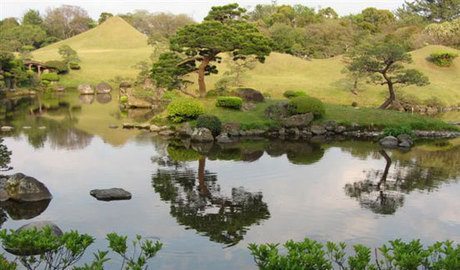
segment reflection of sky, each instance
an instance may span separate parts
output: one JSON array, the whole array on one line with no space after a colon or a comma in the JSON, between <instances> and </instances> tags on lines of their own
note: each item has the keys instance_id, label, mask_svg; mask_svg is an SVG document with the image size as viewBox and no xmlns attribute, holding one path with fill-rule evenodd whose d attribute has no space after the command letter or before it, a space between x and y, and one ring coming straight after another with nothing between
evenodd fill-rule
<instances>
[{"instance_id":1,"label":"reflection of sky","mask_svg":"<svg viewBox=\"0 0 460 270\"><path fill-rule=\"evenodd\" d=\"M360 242L373 246L379 245L388 240L400 237L405 239L420 238L425 242L448 239L460 241L460 216L456 210L460 208L460 184L446 184L433 193L415 191L405 195L405 204L391 216L380 216L360 207L357 201L348 197L343 190L345 184L364 179L364 170L377 169L382 170L386 164L383 159L357 159L338 148L329 148L319 162L309 165L293 165L283 156L275 158L266 155L254 162L206 161L206 170L217 174L222 193L230 194L232 187L243 186L247 191L254 192L261 191L268 206L271 217L248 230L244 240L234 247L224 249L222 244L211 242L208 237L197 235L194 230L184 230L169 213L169 205L161 201L151 186L151 176L156 170L156 165L149 159L156 154L154 144L132 141L121 147L114 148L97 137L85 149L72 151L51 149L49 144L35 151L22 137L18 139L6 138L5 142L13 152L12 164L16 170L35 177L46 184L55 197L47 210L33 220L52 220L64 229L75 229L98 237L96 248L105 244L104 235L113 231L130 235L139 234L151 237L157 237L166 245L152 265L156 269L254 269L255 267L246 247L248 243L283 242L289 239L299 240L309 237L323 241L331 240L335 241ZM88 194L92 188L122 187L133 193L133 199L129 201L111 202L98 202ZM3 227L15 228L29 221L18 221L8 220ZM189 167L198 169L198 162L190 162Z\"/></svg>"}]
</instances>

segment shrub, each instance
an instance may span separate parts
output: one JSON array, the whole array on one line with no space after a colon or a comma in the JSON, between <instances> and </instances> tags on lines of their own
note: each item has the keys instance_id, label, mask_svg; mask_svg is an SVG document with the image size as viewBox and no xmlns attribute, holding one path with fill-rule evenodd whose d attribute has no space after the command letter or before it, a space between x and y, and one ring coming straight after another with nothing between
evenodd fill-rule
<instances>
[{"instance_id":1,"label":"shrub","mask_svg":"<svg viewBox=\"0 0 460 270\"><path fill-rule=\"evenodd\" d=\"M460 262L458 259L460 255L460 245L454 245L452 241L438 242L425 248L420 242L420 240L413 240L407 243L398 239L373 250L363 245L359 244L353 246L353 252L348 252L346 243L340 243L328 242L324 244L308 238L300 242L288 241L283 245L285 252L280 252L281 247L277 244L250 244L249 248L253 256L256 263L260 269L310 269L321 270L344 269L460 269Z\"/></svg>"},{"instance_id":2,"label":"shrub","mask_svg":"<svg viewBox=\"0 0 460 270\"><path fill-rule=\"evenodd\" d=\"M358 103L355 101L353 101L351 105L353 107L358 107Z\"/></svg>"},{"instance_id":3,"label":"shrub","mask_svg":"<svg viewBox=\"0 0 460 270\"><path fill-rule=\"evenodd\" d=\"M217 99L216 106L218 107L222 107L235 109L239 110L242 106L243 102L241 98L240 97L236 97L226 96L224 97L218 97Z\"/></svg>"},{"instance_id":4,"label":"shrub","mask_svg":"<svg viewBox=\"0 0 460 270\"><path fill-rule=\"evenodd\" d=\"M324 116L325 114L325 109L324 105L319 99L311 97L305 96L301 96L299 97L291 98L288 104L288 109L291 115L292 114L296 114L313 113L315 117L316 118L320 118Z\"/></svg>"},{"instance_id":5,"label":"shrub","mask_svg":"<svg viewBox=\"0 0 460 270\"><path fill-rule=\"evenodd\" d=\"M392 136L396 137L402 134L406 134L412 136L413 134L412 128L411 128L407 126L400 126L398 127L389 127L384 129L383 131L383 135L386 136Z\"/></svg>"},{"instance_id":6,"label":"shrub","mask_svg":"<svg viewBox=\"0 0 460 270\"><path fill-rule=\"evenodd\" d=\"M167 100L172 100L176 98L180 97L180 96L177 92L173 90L168 90L170 91L167 91L163 94L162 99Z\"/></svg>"},{"instance_id":7,"label":"shrub","mask_svg":"<svg viewBox=\"0 0 460 270\"><path fill-rule=\"evenodd\" d=\"M79 64L75 62L70 62L69 65L70 69L75 70L80 70L81 68Z\"/></svg>"},{"instance_id":8,"label":"shrub","mask_svg":"<svg viewBox=\"0 0 460 270\"><path fill-rule=\"evenodd\" d=\"M68 71L68 67L66 63L62 61L53 60L45 63L45 65L56 70L58 74L65 73L69 72Z\"/></svg>"},{"instance_id":9,"label":"shrub","mask_svg":"<svg viewBox=\"0 0 460 270\"><path fill-rule=\"evenodd\" d=\"M435 52L430 55L429 60L438 66L443 67L448 67L452 65L453 61L459 55L456 53L444 51L440 51L442 52Z\"/></svg>"},{"instance_id":10,"label":"shrub","mask_svg":"<svg viewBox=\"0 0 460 270\"><path fill-rule=\"evenodd\" d=\"M128 102L128 96L121 96L120 99L120 103L125 104Z\"/></svg>"},{"instance_id":11,"label":"shrub","mask_svg":"<svg viewBox=\"0 0 460 270\"><path fill-rule=\"evenodd\" d=\"M175 99L169 104L167 108L168 118L172 120L173 122L178 123L186 121L196 119L200 115L204 113L204 108L202 104L198 101L192 99L188 99L184 98L185 99Z\"/></svg>"},{"instance_id":12,"label":"shrub","mask_svg":"<svg viewBox=\"0 0 460 270\"><path fill-rule=\"evenodd\" d=\"M59 81L59 79L60 79L58 74L54 73L43 73L41 76L41 80L44 81L48 81L50 82L55 81Z\"/></svg>"},{"instance_id":13,"label":"shrub","mask_svg":"<svg viewBox=\"0 0 460 270\"><path fill-rule=\"evenodd\" d=\"M428 106L432 107L441 108L445 107L446 105L443 101L436 97L432 97L430 98L425 100L424 103Z\"/></svg>"},{"instance_id":14,"label":"shrub","mask_svg":"<svg viewBox=\"0 0 460 270\"><path fill-rule=\"evenodd\" d=\"M303 96L307 96L305 92L303 91L296 91L292 90L288 90L283 93L283 96L289 99L296 97Z\"/></svg>"},{"instance_id":15,"label":"shrub","mask_svg":"<svg viewBox=\"0 0 460 270\"><path fill-rule=\"evenodd\" d=\"M201 115L197 118L196 127L201 128L206 128L210 130L214 136L221 134L222 124L218 117L213 115Z\"/></svg>"}]
</instances>

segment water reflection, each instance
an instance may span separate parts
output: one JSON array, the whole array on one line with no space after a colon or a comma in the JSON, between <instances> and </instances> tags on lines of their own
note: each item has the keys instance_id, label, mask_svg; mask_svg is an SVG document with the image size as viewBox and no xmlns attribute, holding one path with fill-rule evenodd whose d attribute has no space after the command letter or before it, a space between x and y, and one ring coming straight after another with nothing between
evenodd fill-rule
<instances>
[{"instance_id":1,"label":"water reflection","mask_svg":"<svg viewBox=\"0 0 460 270\"><path fill-rule=\"evenodd\" d=\"M229 195L224 194L217 182L218 178L217 174L206 170L206 157L193 150L178 147L174 149L170 146L167 151L173 154L174 159L170 156L163 159L156 159L160 167L151 179L154 189L160 196L162 200L170 203L170 214L176 219L178 223L196 231L210 238L210 240L230 246L236 245L244 236L251 226L258 224L263 220L269 219L270 215L267 204L263 200L263 195L259 192L249 192L243 187L233 187ZM198 170L192 169L186 161L190 161L198 158Z\"/></svg>"}]
</instances>

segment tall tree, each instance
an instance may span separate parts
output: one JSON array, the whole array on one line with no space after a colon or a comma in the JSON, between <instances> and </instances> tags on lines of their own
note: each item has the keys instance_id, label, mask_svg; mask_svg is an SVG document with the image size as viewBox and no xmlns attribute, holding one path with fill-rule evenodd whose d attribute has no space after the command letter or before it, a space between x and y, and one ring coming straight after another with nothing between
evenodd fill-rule
<instances>
[{"instance_id":1,"label":"tall tree","mask_svg":"<svg viewBox=\"0 0 460 270\"><path fill-rule=\"evenodd\" d=\"M52 9L48 9L45 18L44 22L44 26L49 35L54 36L60 39L66 39L73 36L81 33L91 28L93 21L89 16L86 10L82 9L81 7L68 5L64 5L60 7Z\"/></svg>"},{"instance_id":2,"label":"tall tree","mask_svg":"<svg viewBox=\"0 0 460 270\"><path fill-rule=\"evenodd\" d=\"M68 45L61 45L58 50L58 52L61 56L62 57L64 62L68 65L71 63L76 63L80 62L77 52Z\"/></svg>"},{"instance_id":3,"label":"tall tree","mask_svg":"<svg viewBox=\"0 0 460 270\"><path fill-rule=\"evenodd\" d=\"M29 9L24 15L22 19L22 24L27 24L32 25L41 26L43 22L43 20L38 10Z\"/></svg>"},{"instance_id":4,"label":"tall tree","mask_svg":"<svg viewBox=\"0 0 460 270\"><path fill-rule=\"evenodd\" d=\"M416 14L422 17L431 22L440 22L449 21L460 17L460 0L416 0L411 2L407 1L405 3L397 12L401 14L408 13Z\"/></svg>"},{"instance_id":5,"label":"tall tree","mask_svg":"<svg viewBox=\"0 0 460 270\"><path fill-rule=\"evenodd\" d=\"M418 70L405 68L403 64L412 62L411 55L407 52L406 48L401 45L387 42L381 43L364 45L349 54L349 63L347 67L350 72L358 72L368 77L374 84L385 85L388 87L389 96L385 102L380 107L382 110L387 108L396 100L395 85L405 86L412 85L423 86L429 84L429 79Z\"/></svg>"},{"instance_id":6,"label":"tall tree","mask_svg":"<svg viewBox=\"0 0 460 270\"><path fill-rule=\"evenodd\" d=\"M260 33L258 29L253 25L245 21L244 10L240 8L236 3L221 7L213 7L203 23L188 25L178 30L176 34L170 38L170 46L171 50L187 55L190 58L186 61L192 61L198 63L196 68L198 76L199 93L201 98L206 95L205 75L217 73L217 68L213 63L220 60L219 54L225 52L230 52L234 60L243 58L249 55L254 55L259 62L264 62L265 58L271 51L271 47L270 40Z\"/></svg>"}]
</instances>

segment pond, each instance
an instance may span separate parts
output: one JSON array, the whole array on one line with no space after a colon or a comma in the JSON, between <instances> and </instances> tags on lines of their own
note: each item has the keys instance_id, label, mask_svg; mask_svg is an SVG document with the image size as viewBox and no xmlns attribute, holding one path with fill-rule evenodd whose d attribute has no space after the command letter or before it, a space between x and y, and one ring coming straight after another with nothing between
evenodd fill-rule
<instances>
[{"instance_id":1,"label":"pond","mask_svg":"<svg viewBox=\"0 0 460 270\"><path fill-rule=\"evenodd\" d=\"M284 242L290 239L301 240L306 237L321 241L343 241L350 244L359 243L374 247L397 238L408 240L418 238L427 244L446 239L460 242L460 140L420 142L409 152L383 150L375 143L367 141L333 141L319 144L297 141L244 140L230 145L193 145L186 141L166 141L147 132L109 128L131 118L140 119L148 116L148 112L127 114L120 112L114 101L87 104L71 94L64 97L48 98L46 102L55 102L37 113L37 99L16 104L16 113L7 113L2 119L15 127L15 132L4 135L5 144L13 151L10 174L18 171L44 182L54 196L48 205L28 206L2 205L2 228L13 229L32 221L49 220L57 224L64 230L73 229L96 236L96 242L87 252L82 262L92 258L92 251L106 248L105 234L112 232L134 236L138 234L160 240L165 246L151 262L151 269L257 269L247 248L249 243ZM133 196L131 200L106 202L98 201L89 195L90 189L118 187L128 190Z\"/></svg>"}]
</instances>

